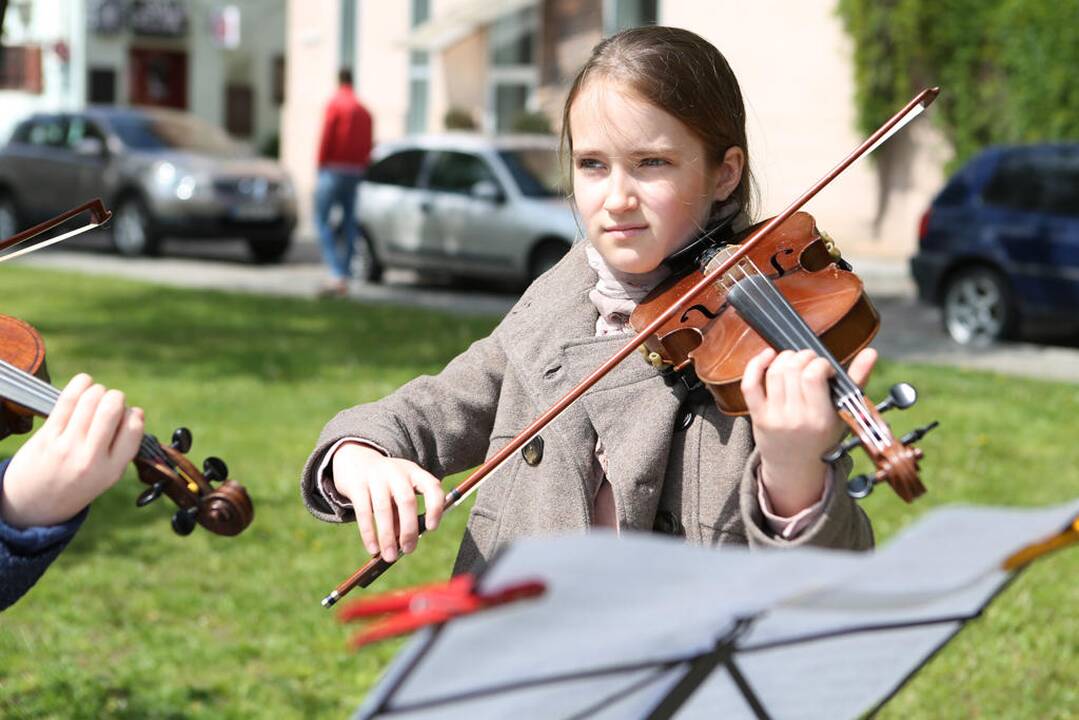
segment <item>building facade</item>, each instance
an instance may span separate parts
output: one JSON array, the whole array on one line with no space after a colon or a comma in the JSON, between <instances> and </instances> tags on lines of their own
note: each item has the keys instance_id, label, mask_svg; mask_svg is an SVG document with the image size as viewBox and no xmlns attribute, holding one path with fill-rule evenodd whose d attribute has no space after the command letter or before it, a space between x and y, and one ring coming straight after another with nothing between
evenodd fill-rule
<instances>
[{"instance_id":1,"label":"building facade","mask_svg":"<svg viewBox=\"0 0 1079 720\"><path fill-rule=\"evenodd\" d=\"M359 0L289 0L287 27L289 64L282 136L283 158L309 208L322 106L333 90L337 67L353 67L358 94L373 113L378 141L469 125L489 133L548 125L557 132L562 102L573 76L600 38L624 28L653 22L693 29L721 49L739 78L746 101L751 161L759 192L758 217L774 215L821 177L862 140L855 119L852 47L831 0L738 2L731 0L401 0L397 3ZM864 161L848 170L806 207L843 247L857 253L901 257L914 251L918 220L941 183L950 150L927 120L919 119L875 154L875 161Z\"/></svg>"},{"instance_id":2,"label":"building facade","mask_svg":"<svg viewBox=\"0 0 1079 720\"><path fill-rule=\"evenodd\" d=\"M0 137L5 137L17 121L30 112L75 109L91 104L160 106L185 110L222 127L257 150L276 154L285 84L285 0L10 0L3 22L4 63L0 85Z\"/></svg>"}]
</instances>

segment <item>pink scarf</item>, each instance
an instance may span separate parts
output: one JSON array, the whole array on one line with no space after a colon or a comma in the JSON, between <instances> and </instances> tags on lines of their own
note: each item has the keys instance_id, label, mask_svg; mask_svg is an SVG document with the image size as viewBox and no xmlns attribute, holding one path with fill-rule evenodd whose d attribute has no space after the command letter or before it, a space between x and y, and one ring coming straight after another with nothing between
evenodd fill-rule
<instances>
[{"instance_id":1,"label":"pink scarf","mask_svg":"<svg viewBox=\"0 0 1079 720\"><path fill-rule=\"evenodd\" d=\"M596 285L589 293L589 298L599 313L596 325L596 336L603 336L622 333L634 333L628 322L631 314L639 302L657 285L670 274L669 269L662 265L649 273L639 274L624 273L608 266L600 253L589 243L586 247L586 255L589 266L597 273L598 279Z\"/></svg>"}]
</instances>

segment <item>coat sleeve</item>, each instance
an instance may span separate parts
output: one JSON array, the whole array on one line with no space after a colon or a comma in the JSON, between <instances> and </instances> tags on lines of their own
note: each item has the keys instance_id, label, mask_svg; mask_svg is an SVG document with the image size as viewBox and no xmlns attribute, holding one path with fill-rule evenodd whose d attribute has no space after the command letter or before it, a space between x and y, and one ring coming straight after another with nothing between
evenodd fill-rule
<instances>
[{"instance_id":1,"label":"coat sleeve","mask_svg":"<svg viewBox=\"0 0 1079 720\"><path fill-rule=\"evenodd\" d=\"M769 531L758 501L760 454L755 449L746 465L740 485L740 508L750 547L780 547L808 545L839 549L864 550L872 548L874 544L872 528L868 517L857 503L844 490L853 462L847 454L834 464L834 480L820 516L794 538L788 540L777 537Z\"/></svg>"},{"instance_id":2,"label":"coat sleeve","mask_svg":"<svg viewBox=\"0 0 1079 720\"><path fill-rule=\"evenodd\" d=\"M483 462L494 420L507 360L497 339L490 336L474 343L437 375L418 377L380 401L353 407L338 414L324 428L303 470L301 490L305 505L319 519L342 522L353 519L352 509L330 506L320 490L319 468L328 449L343 438L360 438L382 449L391 456L411 460L440 479Z\"/></svg>"},{"instance_id":3,"label":"coat sleeve","mask_svg":"<svg viewBox=\"0 0 1079 720\"><path fill-rule=\"evenodd\" d=\"M0 517L0 610L7 608L15 602L33 586L70 541L89 513L87 508L65 523L54 526L17 529L7 525ZM0 464L0 487L2 487L3 476L10 461L5 461Z\"/></svg>"}]
</instances>

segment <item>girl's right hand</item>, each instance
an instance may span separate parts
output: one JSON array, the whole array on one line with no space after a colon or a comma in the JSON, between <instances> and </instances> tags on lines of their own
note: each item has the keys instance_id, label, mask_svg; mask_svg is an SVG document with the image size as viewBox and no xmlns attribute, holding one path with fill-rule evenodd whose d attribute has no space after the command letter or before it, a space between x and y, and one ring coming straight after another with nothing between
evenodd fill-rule
<instances>
[{"instance_id":1,"label":"girl's right hand","mask_svg":"<svg viewBox=\"0 0 1079 720\"><path fill-rule=\"evenodd\" d=\"M434 530L440 521L445 495L438 479L411 461L386 457L369 446L350 442L342 445L334 453L332 467L335 489L352 502L361 537L368 552L391 562L397 559L399 549L406 554L415 550L418 537L418 514L416 494L424 496L426 530Z\"/></svg>"}]
</instances>

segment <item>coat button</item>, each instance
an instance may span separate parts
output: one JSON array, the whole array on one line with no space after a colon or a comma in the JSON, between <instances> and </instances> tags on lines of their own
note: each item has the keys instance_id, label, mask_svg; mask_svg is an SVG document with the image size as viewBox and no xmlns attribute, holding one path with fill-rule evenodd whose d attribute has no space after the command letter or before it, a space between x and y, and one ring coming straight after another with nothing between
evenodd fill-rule
<instances>
[{"instance_id":1,"label":"coat button","mask_svg":"<svg viewBox=\"0 0 1079 720\"><path fill-rule=\"evenodd\" d=\"M691 409L687 409L677 418L675 432L683 432L689 428L692 424L694 419L694 414Z\"/></svg>"},{"instance_id":2,"label":"coat button","mask_svg":"<svg viewBox=\"0 0 1079 720\"><path fill-rule=\"evenodd\" d=\"M536 466L542 461L544 444L541 436L536 436L524 446L522 447L521 452L524 459L529 466Z\"/></svg>"}]
</instances>

